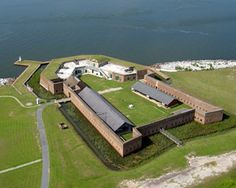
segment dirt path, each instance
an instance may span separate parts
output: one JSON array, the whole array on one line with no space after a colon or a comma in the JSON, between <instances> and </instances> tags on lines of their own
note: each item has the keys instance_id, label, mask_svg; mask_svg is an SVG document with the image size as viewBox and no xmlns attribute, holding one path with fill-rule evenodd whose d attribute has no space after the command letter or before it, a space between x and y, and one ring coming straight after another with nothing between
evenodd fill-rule
<instances>
[{"instance_id":1,"label":"dirt path","mask_svg":"<svg viewBox=\"0 0 236 188\"><path fill-rule=\"evenodd\" d=\"M164 175L158 178L152 178L144 180L125 180L121 182L120 187L139 188L146 188L144 187L155 188L161 187L170 188L179 188L188 187L192 185L198 184L204 181L204 179L214 176L220 175L221 174L227 172L236 165L236 151L216 156L208 157L210 156L194 157L185 157L188 161L189 166L185 169L180 171L174 171Z\"/></svg>"}]
</instances>

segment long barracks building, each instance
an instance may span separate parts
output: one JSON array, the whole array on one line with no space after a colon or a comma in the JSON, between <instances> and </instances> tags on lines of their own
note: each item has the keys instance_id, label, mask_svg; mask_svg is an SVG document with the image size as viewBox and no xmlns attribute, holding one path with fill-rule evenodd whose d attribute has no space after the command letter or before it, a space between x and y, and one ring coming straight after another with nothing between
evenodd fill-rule
<instances>
[{"instance_id":1,"label":"long barracks building","mask_svg":"<svg viewBox=\"0 0 236 188\"><path fill-rule=\"evenodd\" d=\"M190 95L186 93L163 82L155 78L154 74L146 74L144 78L145 83L150 86L154 88L156 88L165 93L169 95L174 97L183 103L195 109L195 113L194 120L202 124L208 124L220 121L223 119L223 109L210 104Z\"/></svg>"}]
</instances>

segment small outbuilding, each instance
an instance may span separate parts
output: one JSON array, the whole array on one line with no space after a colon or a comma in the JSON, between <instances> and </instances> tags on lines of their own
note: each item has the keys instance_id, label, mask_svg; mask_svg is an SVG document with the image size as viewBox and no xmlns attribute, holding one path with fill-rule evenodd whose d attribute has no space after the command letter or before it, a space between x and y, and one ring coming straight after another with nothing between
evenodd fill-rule
<instances>
[{"instance_id":1,"label":"small outbuilding","mask_svg":"<svg viewBox=\"0 0 236 188\"><path fill-rule=\"evenodd\" d=\"M134 91L146 96L147 97L163 104L164 106L169 107L170 107L178 103L178 100L175 98L169 95L168 95L161 91L146 84L142 82L137 82L130 88Z\"/></svg>"}]
</instances>

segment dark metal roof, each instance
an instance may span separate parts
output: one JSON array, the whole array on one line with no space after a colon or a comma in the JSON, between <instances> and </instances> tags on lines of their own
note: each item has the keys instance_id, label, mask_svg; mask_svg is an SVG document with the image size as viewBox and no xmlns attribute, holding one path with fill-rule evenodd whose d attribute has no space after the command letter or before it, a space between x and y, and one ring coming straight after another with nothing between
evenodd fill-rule
<instances>
[{"instance_id":1,"label":"dark metal roof","mask_svg":"<svg viewBox=\"0 0 236 188\"><path fill-rule=\"evenodd\" d=\"M78 96L81 97L84 102L101 118L113 131L117 131L120 128L125 124L133 125L132 124L123 114L122 114L117 110L107 101L100 95L99 94L88 87L85 87L82 91L78 93Z\"/></svg>"},{"instance_id":2,"label":"dark metal roof","mask_svg":"<svg viewBox=\"0 0 236 188\"><path fill-rule=\"evenodd\" d=\"M132 87L132 89L133 89L138 92L144 95L148 95L151 98L164 104L168 106L171 102L175 100L175 98L164 93L159 90L147 85L144 83L140 82L136 82Z\"/></svg>"}]
</instances>

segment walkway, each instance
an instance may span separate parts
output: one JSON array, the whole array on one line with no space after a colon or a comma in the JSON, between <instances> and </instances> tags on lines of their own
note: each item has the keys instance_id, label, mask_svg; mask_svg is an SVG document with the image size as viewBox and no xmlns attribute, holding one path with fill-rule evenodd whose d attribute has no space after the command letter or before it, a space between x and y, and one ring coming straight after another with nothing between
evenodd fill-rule
<instances>
[{"instance_id":1,"label":"walkway","mask_svg":"<svg viewBox=\"0 0 236 188\"><path fill-rule=\"evenodd\" d=\"M19 103L21 107L26 108L32 108L40 106L40 105L29 106L25 106L17 97L9 95L3 95L1 96L0 97L1 98L11 98L15 100Z\"/></svg>"},{"instance_id":2,"label":"walkway","mask_svg":"<svg viewBox=\"0 0 236 188\"><path fill-rule=\"evenodd\" d=\"M69 98L63 98L61 99L55 100L55 103L65 103L71 101L71 99Z\"/></svg>"},{"instance_id":3,"label":"walkway","mask_svg":"<svg viewBox=\"0 0 236 188\"><path fill-rule=\"evenodd\" d=\"M177 146L182 146L183 142L182 144L182 140L181 142L177 137L174 136L166 130L162 128L161 130L160 128L160 133L162 134L171 140L175 143L176 143Z\"/></svg>"},{"instance_id":4,"label":"walkway","mask_svg":"<svg viewBox=\"0 0 236 188\"><path fill-rule=\"evenodd\" d=\"M42 105L38 108L36 114L37 112L37 126L39 131L41 143L42 153L42 163L43 161L42 168L42 173L41 184L41 188L48 188L49 186L49 178L50 168L49 153L48 144L47 140L46 133L44 126L42 115L43 109L47 106L53 103L47 103Z\"/></svg>"},{"instance_id":5,"label":"walkway","mask_svg":"<svg viewBox=\"0 0 236 188\"><path fill-rule=\"evenodd\" d=\"M33 164L38 163L42 161L42 159L38 159L38 160L33 161L20 165L13 167L3 170L0 171L0 175L1 174L11 171L21 168L28 166Z\"/></svg>"},{"instance_id":6,"label":"walkway","mask_svg":"<svg viewBox=\"0 0 236 188\"><path fill-rule=\"evenodd\" d=\"M124 88L120 87L116 87L118 88L110 88L105 90L99 91L98 92L99 94L103 94L112 92L121 90Z\"/></svg>"}]
</instances>

